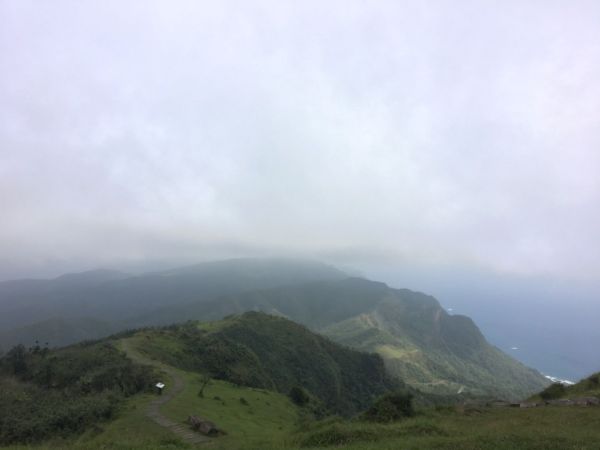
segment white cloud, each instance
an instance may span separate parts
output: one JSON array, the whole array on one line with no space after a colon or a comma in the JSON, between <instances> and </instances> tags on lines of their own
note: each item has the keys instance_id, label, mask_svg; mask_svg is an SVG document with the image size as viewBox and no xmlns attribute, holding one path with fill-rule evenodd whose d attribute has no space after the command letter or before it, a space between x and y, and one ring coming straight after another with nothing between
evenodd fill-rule
<instances>
[{"instance_id":1,"label":"white cloud","mask_svg":"<svg viewBox=\"0 0 600 450\"><path fill-rule=\"evenodd\" d=\"M65 1L52 3L0 1L0 65L5 68L0 76L0 196L3 211L0 226L0 267L44 266L47 261L65 260L93 266L126 259L199 258L249 252L292 252L352 259L408 260L480 265L513 272L598 277L600 237L597 230L600 189L597 172L600 167L598 127L600 120L600 55L599 6L594 2L504 2L494 5L477 2L254 2L104 2L97 4Z\"/></svg>"}]
</instances>

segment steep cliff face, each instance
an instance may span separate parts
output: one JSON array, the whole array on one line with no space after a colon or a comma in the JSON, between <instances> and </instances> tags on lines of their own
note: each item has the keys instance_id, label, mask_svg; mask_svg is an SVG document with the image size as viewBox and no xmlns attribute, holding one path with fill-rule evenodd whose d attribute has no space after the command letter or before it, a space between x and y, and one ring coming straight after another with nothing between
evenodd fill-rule
<instances>
[{"instance_id":1,"label":"steep cliff face","mask_svg":"<svg viewBox=\"0 0 600 450\"><path fill-rule=\"evenodd\" d=\"M370 312L327 327L323 333L338 342L366 351L375 351L383 357L390 372L399 377L407 383L421 390L443 394L463 392L513 399L522 398L547 383L539 373L523 365L489 344L471 320L463 316L450 316L442 310L414 312L407 319L404 307L386 302Z\"/></svg>"}]
</instances>

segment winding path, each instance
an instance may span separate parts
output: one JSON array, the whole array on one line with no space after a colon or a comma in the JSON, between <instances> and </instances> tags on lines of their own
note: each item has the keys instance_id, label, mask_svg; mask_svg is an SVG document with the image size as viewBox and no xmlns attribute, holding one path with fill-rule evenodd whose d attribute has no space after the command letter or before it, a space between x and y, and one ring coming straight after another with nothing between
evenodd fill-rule
<instances>
[{"instance_id":1,"label":"winding path","mask_svg":"<svg viewBox=\"0 0 600 450\"><path fill-rule=\"evenodd\" d=\"M138 363L155 367L166 373L172 379L172 386L168 389L160 396L150 402L146 410L145 415L159 425L170 430L185 442L192 444L198 444L210 442L211 439L193 431L189 427L182 423L175 422L167 417L160 411L160 407L169 401L184 390L185 386L185 381L176 371L169 367L158 363L144 356L132 347L130 340L125 339L121 341L122 347L129 358Z\"/></svg>"}]
</instances>

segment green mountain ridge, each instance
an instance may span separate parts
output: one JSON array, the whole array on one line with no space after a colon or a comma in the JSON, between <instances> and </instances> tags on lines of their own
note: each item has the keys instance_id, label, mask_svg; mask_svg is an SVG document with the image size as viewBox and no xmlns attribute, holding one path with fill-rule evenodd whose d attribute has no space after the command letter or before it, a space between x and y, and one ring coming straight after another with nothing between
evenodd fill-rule
<instances>
[{"instance_id":1,"label":"green mountain ridge","mask_svg":"<svg viewBox=\"0 0 600 450\"><path fill-rule=\"evenodd\" d=\"M378 355L360 352L338 344L290 320L257 312L247 312L239 316L231 316L220 321L204 323L193 322L161 329L143 331L144 338L139 349L155 359L186 370L208 374L214 378L231 382L239 385L267 389L286 394L295 386L300 386L311 394L323 401L326 407L338 414L350 416L367 408L375 398L388 391L403 388L403 384L388 375L382 359Z\"/></svg>"},{"instance_id":2,"label":"green mountain ridge","mask_svg":"<svg viewBox=\"0 0 600 450\"><path fill-rule=\"evenodd\" d=\"M412 409L412 413L389 421L385 392L395 391L403 385L389 377L379 356L349 349L284 318L257 312L248 312L213 322L191 322L162 328L134 330L95 342L82 343L60 349L17 348L0 359L0 444L12 449L30 448L44 450L68 448L95 449L193 449L199 441L208 448L232 450L258 449L347 448L352 450L409 448L438 449L593 449L597 447L600 418L598 407L550 406L539 408L510 408L493 406L484 402L465 403L436 407L423 403ZM199 414L217 424L227 434L209 439L190 429L187 419L190 414ZM594 374L576 385L565 388L565 397L598 394L600 374ZM308 403L298 404L288 392L297 385L308 391ZM333 411L352 418L312 416L322 408L318 397ZM150 392L157 379L166 382L166 393L160 396ZM367 409L381 413L381 420L375 420L373 415L356 414ZM357 319L371 326L374 318L365 314ZM202 374L213 376L207 385Z\"/></svg>"},{"instance_id":3,"label":"green mountain ridge","mask_svg":"<svg viewBox=\"0 0 600 450\"><path fill-rule=\"evenodd\" d=\"M37 342L49 342L50 347L74 343L81 339L93 339L120 330L139 327L151 323L143 318L147 315L165 318L160 323L173 323L186 320L190 317L169 313L170 309L176 312L181 305L212 300L219 296L253 290L321 280L340 279L347 277L344 273L329 265L312 261L275 258L255 259L244 258L202 263L164 271L134 275L108 270L98 270L65 275L49 280L15 280L0 283L0 348L6 350L19 343L29 346ZM70 322L61 336L49 329L47 321L57 319ZM88 320L89 334L85 336L71 330L81 328L77 325ZM97 327L89 322L90 316L97 320ZM23 333L24 327L28 327L28 335Z\"/></svg>"},{"instance_id":4,"label":"green mountain ridge","mask_svg":"<svg viewBox=\"0 0 600 450\"><path fill-rule=\"evenodd\" d=\"M209 321L248 311L260 311L288 318L345 345L361 350L381 354L389 372L418 389L436 394L455 395L460 392L472 395L485 395L508 399L527 397L548 384L546 379L489 344L471 319L457 315L449 315L433 297L406 289L394 289L382 283L359 278L349 278L333 267L313 262L282 260L230 260L193 266L134 277L105 271L62 278L46 283L34 283L37 294L30 299L11 282L0 284L0 310L23 314L32 309L43 315L43 304L56 313L66 307L70 312L65 316L0 332L0 345L6 350L19 341L31 346L35 340L63 346L77 340L97 338L121 330L157 325L161 326L188 320ZM15 298L27 297L21 309L15 310ZM42 292L52 293L47 299ZM8 289L12 294L3 298Z\"/></svg>"},{"instance_id":5,"label":"green mountain ridge","mask_svg":"<svg viewBox=\"0 0 600 450\"><path fill-rule=\"evenodd\" d=\"M509 399L523 398L545 387L549 382L536 371L525 366L489 344L472 320L465 316L448 314L433 297L405 289L393 289L382 283L356 278L348 278L340 281L324 281L224 296L212 302L190 304L180 310L179 314L204 320L215 320L226 315L255 310L287 317L329 337L335 341L363 351L376 352L383 357L390 372L418 389L439 394L456 394L460 391Z\"/></svg>"},{"instance_id":6,"label":"green mountain ridge","mask_svg":"<svg viewBox=\"0 0 600 450\"><path fill-rule=\"evenodd\" d=\"M313 413L352 416L366 409L382 394L404 388L403 384L388 375L380 356L350 349L312 332L303 326L283 318L256 312L247 312L242 315L207 323L192 322L160 329L145 329L124 333L96 342L89 342L58 349L15 347L0 359L0 445L16 442L30 442L55 436L67 436L83 432L97 422L113 418L127 397L151 390L154 383L164 375L131 357L132 346L156 367L177 367L199 379L202 375L238 386L287 395L293 388L307 392L306 405ZM247 404L247 399L239 398L241 404Z\"/></svg>"}]
</instances>

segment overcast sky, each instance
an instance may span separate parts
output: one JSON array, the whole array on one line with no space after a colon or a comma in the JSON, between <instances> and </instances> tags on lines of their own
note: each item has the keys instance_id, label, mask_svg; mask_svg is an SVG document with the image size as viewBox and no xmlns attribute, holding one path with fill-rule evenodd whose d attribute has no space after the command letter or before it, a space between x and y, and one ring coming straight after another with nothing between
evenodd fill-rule
<instances>
[{"instance_id":1,"label":"overcast sky","mask_svg":"<svg viewBox=\"0 0 600 450\"><path fill-rule=\"evenodd\" d=\"M483 268L510 274L600 278L600 1L291 1L52 1L0 0L0 278L148 261L196 261L218 257L290 253L342 263L411 263Z\"/></svg>"}]
</instances>

